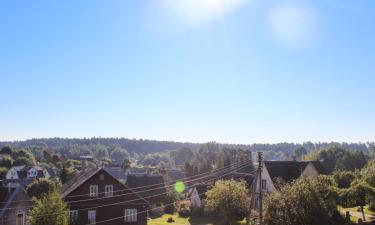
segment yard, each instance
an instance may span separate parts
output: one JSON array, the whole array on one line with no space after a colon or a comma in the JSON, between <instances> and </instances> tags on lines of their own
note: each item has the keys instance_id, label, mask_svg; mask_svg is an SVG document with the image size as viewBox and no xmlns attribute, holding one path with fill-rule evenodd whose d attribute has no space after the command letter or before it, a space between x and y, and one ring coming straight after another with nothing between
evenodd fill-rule
<instances>
[{"instance_id":1,"label":"yard","mask_svg":"<svg viewBox=\"0 0 375 225\"><path fill-rule=\"evenodd\" d=\"M172 215L168 214L164 214L163 216L158 218L152 219L148 221L148 225L225 225L222 218L218 218L217 216L204 216L200 217L184 218L180 217L176 214ZM167 221L169 217L172 217L175 222L169 223ZM243 225L245 224L244 220L243 222L239 222L238 225Z\"/></svg>"},{"instance_id":2,"label":"yard","mask_svg":"<svg viewBox=\"0 0 375 225\"><path fill-rule=\"evenodd\" d=\"M362 218L362 214L359 209L359 207L345 208L339 207L340 212L341 212L344 216L346 211L349 211L351 216L351 221L353 222L357 222L359 218ZM365 206L364 209L365 216L367 220L375 220L375 212L370 210L369 210L368 206Z\"/></svg>"}]
</instances>

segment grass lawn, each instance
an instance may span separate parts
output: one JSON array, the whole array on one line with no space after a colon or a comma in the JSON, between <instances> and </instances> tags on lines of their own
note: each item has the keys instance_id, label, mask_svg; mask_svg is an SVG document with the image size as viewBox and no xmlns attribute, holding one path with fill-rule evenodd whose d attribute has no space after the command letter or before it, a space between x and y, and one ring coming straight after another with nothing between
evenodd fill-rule
<instances>
[{"instance_id":1,"label":"grass lawn","mask_svg":"<svg viewBox=\"0 0 375 225\"><path fill-rule=\"evenodd\" d=\"M359 207L346 208L340 207L339 206L339 211L341 211L344 216L344 212L347 211L352 212L357 213L355 217L353 214L354 213L351 213L351 218L350 216L351 221L357 223L360 218L362 219L362 216L358 217L356 216L362 215L360 213ZM375 216L375 212L368 209L368 206L365 206L364 209L365 214L372 216ZM368 217L367 219L369 219Z\"/></svg>"},{"instance_id":2,"label":"grass lawn","mask_svg":"<svg viewBox=\"0 0 375 225\"><path fill-rule=\"evenodd\" d=\"M156 218L148 221L148 225L224 225L223 220L217 217L211 216L207 216L188 218L182 218L175 214L173 215L168 214L164 214L162 217ZM176 221L172 223L168 223L167 220L170 216L171 217ZM243 221L238 223L238 225L243 225L246 223Z\"/></svg>"}]
</instances>

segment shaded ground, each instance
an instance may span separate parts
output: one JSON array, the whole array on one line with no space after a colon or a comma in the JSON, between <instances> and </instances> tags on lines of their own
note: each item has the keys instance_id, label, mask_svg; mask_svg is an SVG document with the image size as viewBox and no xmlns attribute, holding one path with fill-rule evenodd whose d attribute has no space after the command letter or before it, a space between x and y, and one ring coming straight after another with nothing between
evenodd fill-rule
<instances>
[{"instance_id":1,"label":"shaded ground","mask_svg":"<svg viewBox=\"0 0 375 225\"><path fill-rule=\"evenodd\" d=\"M223 223L225 221L221 218L216 216L204 216L200 217L184 218L178 217L178 215L174 215L166 214L161 217L153 219L148 221L148 225L227 225ZM169 223L167 221L169 217L172 217L175 222ZM240 225L244 225L246 223L244 222L239 222L236 224Z\"/></svg>"},{"instance_id":2,"label":"shaded ground","mask_svg":"<svg viewBox=\"0 0 375 225\"><path fill-rule=\"evenodd\" d=\"M357 222L359 218L363 219L362 214L362 212L358 211L358 207L348 208L344 208L340 207L339 209L342 215L345 215L346 211L350 211L349 212L351 216L351 221L356 222ZM368 207L365 207L364 209L366 221L370 221L375 220L375 212L369 210Z\"/></svg>"}]
</instances>

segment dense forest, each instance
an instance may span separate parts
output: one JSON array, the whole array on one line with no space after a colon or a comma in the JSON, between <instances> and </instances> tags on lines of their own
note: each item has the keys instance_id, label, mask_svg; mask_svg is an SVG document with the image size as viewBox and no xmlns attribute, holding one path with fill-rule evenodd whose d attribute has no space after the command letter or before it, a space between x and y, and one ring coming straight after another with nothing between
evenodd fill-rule
<instances>
[{"instance_id":1,"label":"dense forest","mask_svg":"<svg viewBox=\"0 0 375 225\"><path fill-rule=\"evenodd\" d=\"M68 152L72 151L76 151L76 154L87 155L95 154L95 146L105 146L108 148L114 148L116 147L125 149L131 154L149 154L175 150L185 147L198 151L203 144L184 142L162 141L139 139L115 138L42 138L38 139L32 139L23 141L5 142L0 142L0 147L9 146L17 148L32 148L37 147L46 148L58 152L63 155ZM285 143L269 144L253 144L249 145L231 144L226 144L216 143L219 147L238 148L254 152L261 151L265 152L265 158L270 160L277 159L289 159L293 154L299 155L306 154L315 150L328 148L333 146L337 146L345 149L349 149L355 151L361 151L365 154L369 154L369 147L375 144L373 142L361 143L342 143L332 142L328 143L324 142L315 143L311 142L305 142L301 144L291 143L283 142Z\"/></svg>"}]
</instances>

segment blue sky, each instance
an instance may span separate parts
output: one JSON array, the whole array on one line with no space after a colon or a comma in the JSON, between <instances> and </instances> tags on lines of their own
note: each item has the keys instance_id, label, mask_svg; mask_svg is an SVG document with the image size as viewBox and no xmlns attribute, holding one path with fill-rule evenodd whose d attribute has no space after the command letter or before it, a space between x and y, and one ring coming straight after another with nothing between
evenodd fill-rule
<instances>
[{"instance_id":1,"label":"blue sky","mask_svg":"<svg viewBox=\"0 0 375 225\"><path fill-rule=\"evenodd\" d=\"M232 143L326 141L374 141L375 113L375 28L374 1L313 0L171 0L65 1L49 0L45 1L1 1L0 6L0 79L1 88L0 101L0 140L17 140L38 137L122 137L201 142L215 141Z\"/></svg>"}]
</instances>

